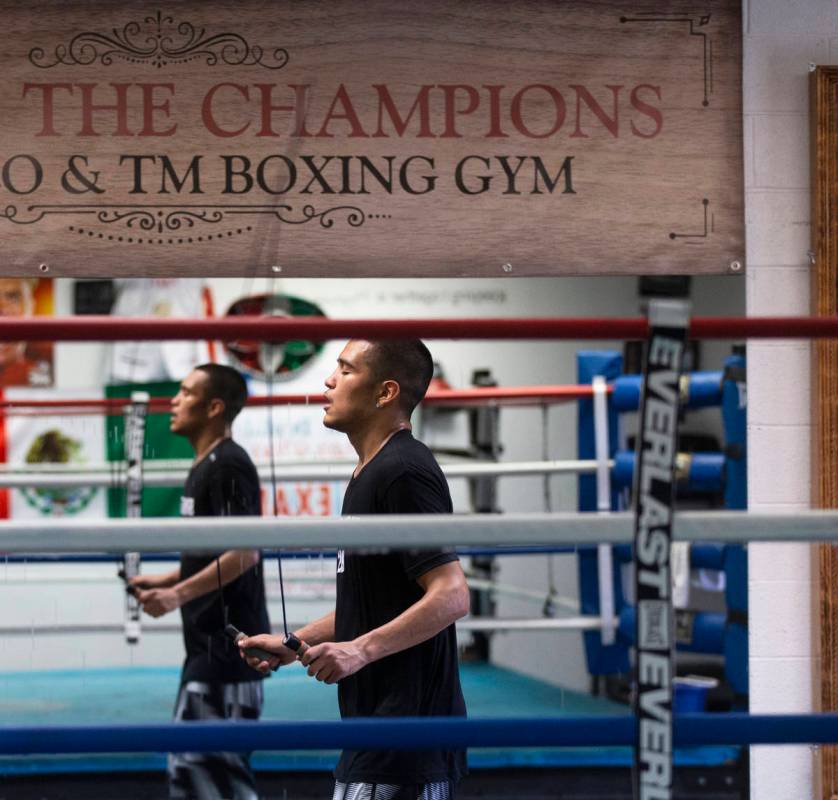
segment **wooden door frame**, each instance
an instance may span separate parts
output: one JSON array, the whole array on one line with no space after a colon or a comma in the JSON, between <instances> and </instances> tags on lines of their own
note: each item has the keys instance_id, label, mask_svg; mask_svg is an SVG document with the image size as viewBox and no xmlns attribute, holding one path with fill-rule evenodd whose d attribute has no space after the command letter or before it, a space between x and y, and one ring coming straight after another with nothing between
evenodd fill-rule
<instances>
[{"instance_id":1,"label":"wooden door frame","mask_svg":"<svg viewBox=\"0 0 838 800\"><path fill-rule=\"evenodd\" d=\"M812 258L811 311L817 315L838 315L838 66L818 66L810 74L810 96L812 195ZM838 341L824 339L812 341L812 505L816 508L838 508ZM823 711L838 711L838 546L830 544L816 545L818 570L814 591L819 617L815 619L818 629L813 638L820 646L819 670L820 694L815 700ZM819 774L822 800L838 800L838 745L821 749Z\"/></svg>"}]
</instances>

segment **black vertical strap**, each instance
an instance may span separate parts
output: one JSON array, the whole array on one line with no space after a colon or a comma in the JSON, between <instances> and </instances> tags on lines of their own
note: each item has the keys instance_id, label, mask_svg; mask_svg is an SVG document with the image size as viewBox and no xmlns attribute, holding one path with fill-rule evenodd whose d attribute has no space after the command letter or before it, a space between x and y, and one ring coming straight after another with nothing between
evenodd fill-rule
<instances>
[{"instance_id":1,"label":"black vertical strap","mask_svg":"<svg viewBox=\"0 0 838 800\"><path fill-rule=\"evenodd\" d=\"M670 555L675 479L674 473L679 405L679 381L689 318L688 304L676 301L651 301L649 312L649 334L639 426L634 493L635 501L634 551L636 614L636 689L634 695L636 726L633 772L634 796L636 800L672 800L673 760L672 694L674 665L674 623L671 594Z\"/></svg>"},{"instance_id":2,"label":"black vertical strap","mask_svg":"<svg viewBox=\"0 0 838 800\"><path fill-rule=\"evenodd\" d=\"M270 224L273 219L272 215L262 215L259 220L264 221L268 228L261 236L254 237L253 241L261 244L261 252L252 260L255 274L258 264L276 258L276 254L281 252L279 238L284 229L282 225ZM273 405L268 405L269 461L270 465L272 502L272 516L277 518L276 484L273 430ZM277 561L284 634L287 638L288 633L281 551L277 548ZM262 365L267 377L268 398L273 398L273 383L275 366L272 358L267 358L268 363ZM282 271L282 265L273 263L267 292L270 304L276 292L275 275ZM291 137L290 144L286 149L286 156L293 159L302 145L300 137ZM281 315L273 306L269 311L269 315ZM281 343L270 343L274 348ZM306 110L308 106L308 100L306 100Z\"/></svg>"},{"instance_id":3,"label":"black vertical strap","mask_svg":"<svg viewBox=\"0 0 838 800\"><path fill-rule=\"evenodd\" d=\"M271 488L272 517L277 517L276 482L276 471L274 447L273 404L266 405L268 416L268 442ZM277 560L284 637L287 637L289 633L287 621L281 551L278 547L276 556ZM268 397L273 398L273 372L274 366L271 358L266 370L267 374Z\"/></svg>"},{"instance_id":4,"label":"black vertical strap","mask_svg":"<svg viewBox=\"0 0 838 800\"><path fill-rule=\"evenodd\" d=\"M126 407L125 430L126 489L126 518L140 518L142 514L143 466L144 444L147 416L150 399L148 392L132 392L130 405ZM124 621L126 641L131 644L137 644L140 636L140 606L136 597L126 591ZM123 554L122 572L126 581L140 573L140 555L137 551Z\"/></svg>"},{"instance_id":5,"label":"black vertical strap","mask_svg":"<svg viewBox=\"0 0 838 800\"><path fill-rule=\"evenodd\" d=\"M276 495L276 470L274 448L273 404L266 405L267 412L268 444L271 491L271 516L276 518L278 514ZM273 398L274 374L276 369L274 348L282 347L281 343L275 342L267 342L263 348L265 356L262 366L266 376L268 398ZM288 637L288 632L281 549L277 548L277 563L284 637ZM269 316L281 316L281 312L273 303L275 289L273 277L271 277L268 290L269 303L271 303L268 309Z\"/></svg>"}]
</instances>

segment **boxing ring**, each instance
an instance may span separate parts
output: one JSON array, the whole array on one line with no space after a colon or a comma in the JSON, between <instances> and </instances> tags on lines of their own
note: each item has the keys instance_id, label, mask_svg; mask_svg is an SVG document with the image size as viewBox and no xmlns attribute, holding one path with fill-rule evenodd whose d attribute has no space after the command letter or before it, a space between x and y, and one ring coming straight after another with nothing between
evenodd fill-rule
<instances>
[{"instance_id":1,"label":"boxing ring","mask_svg":"<svg viewBox=\"0 0 838 800\"><path fill-rule=\"evenodd\" d=\"M337 720L332 691L288 669L269 682L263 720L258 723L168 723L175 671L137 672L106 671L92 679L102 708L132 680L137 679L137 696L146 698L142 723L125 713L93 721L84 717L84 702L74 706L73 682L83 678L74 674L12 673L0 678L0 698L12 698L39 680L49 681L54 695L42 708L8 708L0 734L0 775L56 772L158 769L167 750L255 749L257 770L326 770L334 761L334 748L469 746L472 769L630 767L636 736L634 715L603 698L588 698L487 665L463 665L463 683L470 714L469 720ZM419 517L315 520L266 518L252 519L156 520L132 519L97 522L56 520L48 526L24 521L0 523L0 552L36 559L41 554L79 554L154 553L225 548L234 539L237 546L272 551L334 547L335 542L358 548L392 547L395 529L400 547L423 546L524 549L575 547L580 544L630 544L633 540L633 514L535 513L497 516ZM0 339L90 340L251 337L269 341L347 337L574 339L645 338L649 332L647 320L444 320L386 321L282 320L162 321L78 320L0 320ZM757 743L838 743L838 714L773 715L678 713L674 714L675 769L724 765L728 793L712 797L741 797L741 747ZM767 515L736 511L676 513L672 526L675 541L830 541L838 535L838 511ZM692 338L838 337L838 319L739 319L705 318L691 321ZM534 462L522 468L522 474L596 471L599 463ZM342 466L327 471L316 466L288 473L299 476L348 474ZM163 470L146 478L175 486L181 473ZM103 469L69 479L108 482ZM502 465L468 465L491 475L507 474ZM681 791L678 797L700 797L701 782ZM42 475L45 485L61 485L66 476ZM450 475L469 475L466 466L449 465ZM13 486L17 476L3 472L2 485ZM498 396L496 402L522 402Z\"/></svg>"}]
</instances>

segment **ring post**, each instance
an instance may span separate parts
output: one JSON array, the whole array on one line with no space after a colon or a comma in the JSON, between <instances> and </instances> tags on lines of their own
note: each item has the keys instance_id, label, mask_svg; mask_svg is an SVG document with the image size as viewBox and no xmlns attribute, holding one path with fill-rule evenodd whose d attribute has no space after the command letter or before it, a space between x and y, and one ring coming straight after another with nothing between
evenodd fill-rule
<instances>
[{"instance_id":1,"label":"ring post","mask_svg":"<svg viewBox=\"0 0 838 800\"><path fill-rule=\"evenodd\" d=\"M125 431L126 485L126 518L138 518L142 516L143 460L146 423L150 399L149 393L142 391L132 392L130 405L126 409ZM124 626L126 641L130 644L138 644L141 628L141 613L138 600L132 593L126 592ZM140 552L126 552L123 557L123 574L126 581L140 573Z\"/></svg>"},{"instance_id":2,"label":"ring post","mask_svg":"<svg viewBox=\"0 0 838 800\"><path fill-rule=\"evenodd\" d=\"M596 457L597 513L611 513L611 484L608 433L607 385L603 375L594 375L592 382L593 394L595 451ZM602 624L601 633L603 647L613 645L616 640L614 581L612 548L610 544L598 544L597 549L597 560L599 607Z\"/></svg>"},{"instance_id":3,"label":"ring post","mask_svg":"<svg viewBox=\"0 0 838 800\"><path fill-rule=\"evenodd\" d=\"M646 354L634 488L635 508L634 542L636 614L636 690L633 697L636 722L633 780L636 800L672 800L673 738L672 713L674 658L674 633L670 567L680 377L689 321L689 305L676 301L651 301L649 309L649 337Z\"/></svg>"}]
</instances>

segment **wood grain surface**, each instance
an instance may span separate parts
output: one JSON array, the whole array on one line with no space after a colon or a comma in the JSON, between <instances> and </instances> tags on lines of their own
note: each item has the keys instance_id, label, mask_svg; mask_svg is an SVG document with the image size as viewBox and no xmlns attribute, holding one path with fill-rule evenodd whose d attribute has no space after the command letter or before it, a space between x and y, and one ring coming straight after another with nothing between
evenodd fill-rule
<instances>
[{"instance_id":1,"label":"wood grain surface","mask_svg":"<svg viewBox=\"0 0 838 800\"><path fill-rule=\"evenodd\" d=\"M744 269L741 91L741 4L589 0L471 1L265 2L116 3L69 0L23 4L0 0L5 31L0 88L0 223L4 275L268 275L279 266L283 276L458 276L736 272Z\"/></svg>"},{"instance_id":2,"label":"wood grain surface","mask_svg":"<svg viewBox=\"0 0 838 800\"><path fill-rule=\"evenodd\" d=\"M838 311L838 215L835 208L838 195L838 67L819 67L810 75L810 98L812 157L812 248L815 263L812 272L812 314L835 315ZM831 340L815 340L812 345L812 469L813 507L838 508L838 404L838 345ZM819 703L822 711L838 711L838 547L831 544L817 545L820 578L816 588L817 628L812 640L819 643L820 691ZM838 746L826 746L821 749L820 773L821 795L825 800L838 798Z\"/></svg>"}]
</instances>

